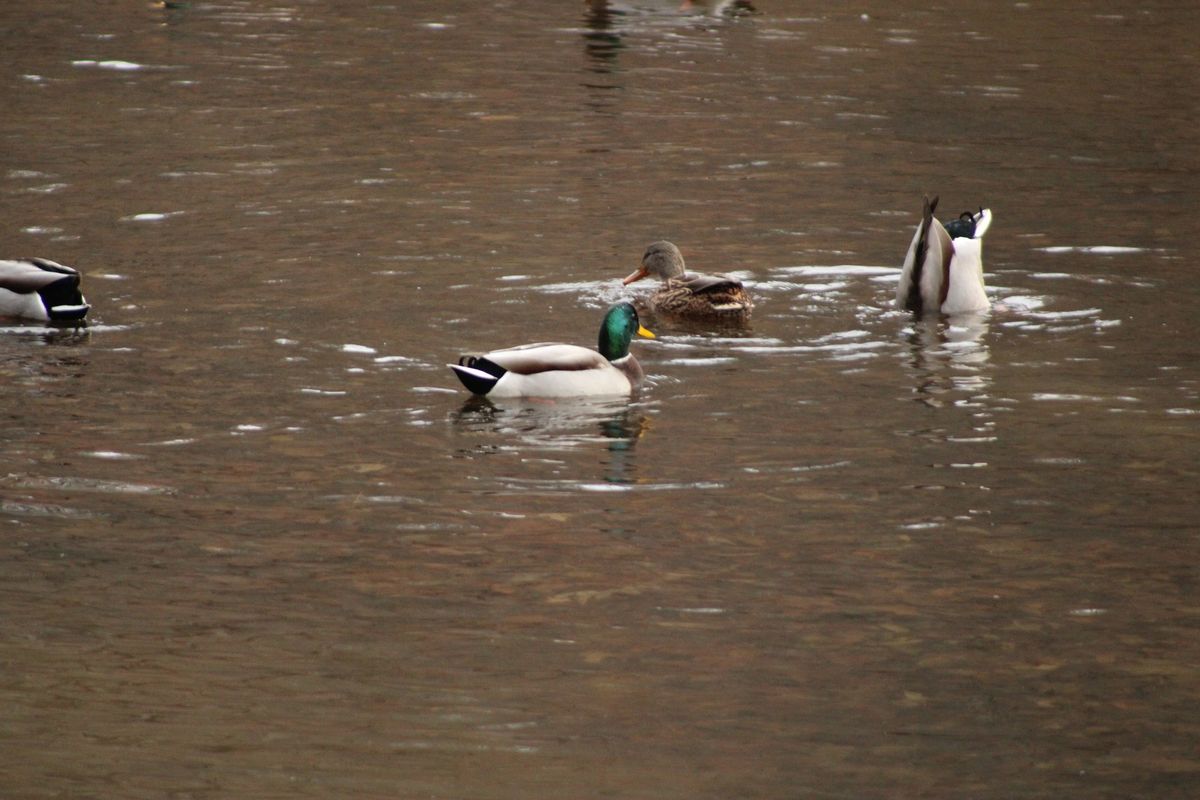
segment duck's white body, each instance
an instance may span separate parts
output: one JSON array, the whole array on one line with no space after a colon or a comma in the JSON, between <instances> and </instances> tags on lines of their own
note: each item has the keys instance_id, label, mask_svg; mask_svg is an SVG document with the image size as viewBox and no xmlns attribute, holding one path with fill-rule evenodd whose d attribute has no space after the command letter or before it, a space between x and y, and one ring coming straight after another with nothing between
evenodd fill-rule
<instances>
[{"instance_id":1,"label":"duck's white body","mask_svg":"<svg viewBox=\"0 0 1200 800\"><path fill-rule=\"evenodd\" d=\"M495 381L487 396L496 398L631 395L635 383L641 376L641 368L632 354L611 363L596 351L576 345L555 343L539 343L488 352L479 357L503 368L505 372L496 381L490 372L470 365L448 365L461 376L472 374L481 381Z\"/></svg>"},{"instance_id":2,"label":"duck's white body","mask_svg":"<svg viewBox=\"0 0 1200 800\"><path fill-rule=\"evenodd\" d=\"M932 215L938 201L936 197L931 200L926 197L924 212L907 252L896 294L897 304L905 309L920 313L939 311L945 314L958 314L986 310L990 305L985 289L982 258L982 238L991 224L992 216L990 209L982 209L976 214L964 214L973 230L969 236L952 236L945 226Z\"/></svg>"},{"instance_id":3,"label":"duck's white body","mask_svg":"<svg viewBox=\"0 0 1200 800\"><path fill-rule=\"evenodd\" d=\"M473 394L502 398L533 397L555 398L562 397L630 395L643 376L642 369L628 349L634 334L654 339L653 334L640 325L636 310L631 303L619 303L607 311L601 326L597 350L569 344L539 343L491 351L479 356L464 356L455 364L448 365Z\"/></svg>"},{"instance_id":4,"label":"duck's white body","mask_svg":"<svg viewBox=\"0 0 1200 800\"><path fill-rule=\"evenodd\" d=\"M80 275L75 269L46 259L0 260L0 315L47 321L70 321L83 319L90 308L79 291Z\"/></svg>"}]
</instances>

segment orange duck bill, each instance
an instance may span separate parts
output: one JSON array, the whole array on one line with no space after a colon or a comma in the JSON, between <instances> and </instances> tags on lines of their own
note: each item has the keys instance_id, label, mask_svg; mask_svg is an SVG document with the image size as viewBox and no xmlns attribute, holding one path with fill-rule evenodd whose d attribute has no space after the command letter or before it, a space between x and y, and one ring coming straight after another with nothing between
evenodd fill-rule
<instances>
[{"instance_id":1,"label":"orange duck bill","mask_svg":"<svg viewBox=\"0 0 1200 800\"><path fill-rule=\"evenodd\" d=\"M648 270L645 266L641 266L634 272L623 279L623 285L627 285L647 277L649 274Z\"/></svg>"}]
</instances>

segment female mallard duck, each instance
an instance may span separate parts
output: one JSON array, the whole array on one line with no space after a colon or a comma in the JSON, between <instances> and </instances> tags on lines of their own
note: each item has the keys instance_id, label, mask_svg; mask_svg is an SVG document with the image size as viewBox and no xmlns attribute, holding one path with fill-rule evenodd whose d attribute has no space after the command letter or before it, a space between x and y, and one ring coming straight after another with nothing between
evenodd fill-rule
<instances>
[{"instance_id":1,"label":"female mallard duck","mask_svg":"<svg viewBox=\"0 0 1200 800\"><path fill-rule=\"evenodd\" d=\"M492 351L478 356L463 356L458 363L449 365L467 389L475 394L493 397L560 397L598 395L628 395L643 376L642 369L629 350L634 334L653 339L655 335L640 325L636 311L630 303L620 303L610 308L604 318L599 332L598 351L571 344L539 343Z\"/></svg>"},{"instance_id":2,"label":"female mallard duck","mask_svg":"<svg viewBox=\"0 0 1200 800\"><path fill-rule=\"evenodd\" d=\"M45 321L78 321L85 317L90 307L79 290L80 276L75 269L46 259L32 258L13 260L0 260L0 315L22 317Z\"/></svg>"},{"instance_id":3,"label":"female mallard duck","mask_svg":"<svg viewBox=\"0 0 1200 800\"><path fill-rule=\"evenodd\" d=\"M663 285L650 297L649 306L656 312L696 318L741 321L749 317L753 304L741 282L734 278L722 275L711 276L686 273L683 256L675 245L667 241L657 241L648 246L638 269L623 280L625 286L653 274L663 280Z\"/></svg>"},{"instance_id":4,"label":"female mallard duck","mask_svg":"<svg viewBox=\"0 0 1200 800\"><path fill-rule=\"evenodd\" d=\"M918 226L905 258L896 294L897 304L909 311L920 313L939 311L947 315L985 310L990 306L984 284L981 246L983 237L991 223L991 210L981 208L978 213L965 212L957 219L944 226L933 216L938 200L936 196L931 200L927 195L924 199L923 219Z\"/></svg>"}]
</instances>

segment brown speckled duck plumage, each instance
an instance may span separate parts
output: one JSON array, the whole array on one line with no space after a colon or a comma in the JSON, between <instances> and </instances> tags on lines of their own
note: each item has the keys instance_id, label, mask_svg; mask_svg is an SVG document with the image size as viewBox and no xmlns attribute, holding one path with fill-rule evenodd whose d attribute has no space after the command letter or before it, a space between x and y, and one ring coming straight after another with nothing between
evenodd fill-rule
<instances>
[{"instance_id":1,"label":"brown speckled duck plumage","mask_svg":"<svg viewBox=\"0 0 1200 800\"><path fill-rule=\"evenodd\" d=\"M697 319L709 319L727 321L741 321L749 318L753 304L742 283L733 277L722 275L687 274L682 254L675 245L667 241L658 241L649 245L644 253L640 267L623 280L626 285L651 275L659 277L663 285L649 298L649 306L655 312Z\"/></svg>"}]
</instances>

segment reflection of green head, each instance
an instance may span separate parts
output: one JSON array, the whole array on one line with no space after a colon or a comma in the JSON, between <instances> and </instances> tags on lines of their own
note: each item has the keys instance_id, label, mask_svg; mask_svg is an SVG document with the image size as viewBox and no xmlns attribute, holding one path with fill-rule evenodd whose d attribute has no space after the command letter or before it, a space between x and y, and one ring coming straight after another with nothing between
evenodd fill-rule
<instances>
[{"instance_id":1,"label":"reflection of green head","mask_svg":"<svg viewBox=\"0 0 1200 800\"><path fill-rule=\"evenodd\" d=\"M654 334L641 326L635 308L627 301L611 307L605 315L599 333L598 350L608 361L615 361L628 355L630 344L635 334L654 339Z\"/></svg>"}]
</instances>

